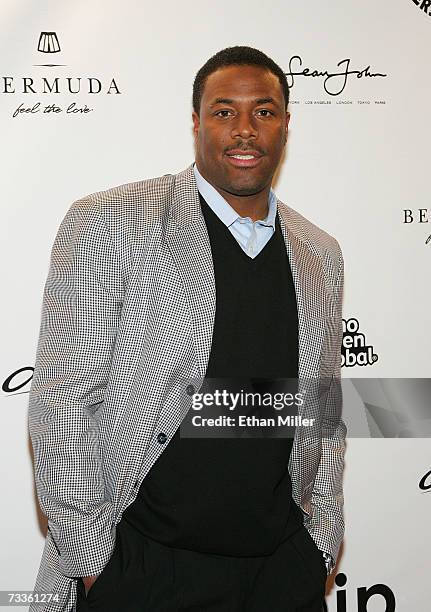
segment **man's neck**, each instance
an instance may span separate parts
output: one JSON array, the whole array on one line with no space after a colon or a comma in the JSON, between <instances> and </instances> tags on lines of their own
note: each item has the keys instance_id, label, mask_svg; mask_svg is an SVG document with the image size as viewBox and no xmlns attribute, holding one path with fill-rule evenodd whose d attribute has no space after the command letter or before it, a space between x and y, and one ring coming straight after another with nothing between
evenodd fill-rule
<instances>
[{"instance_id":1,"label":"man's neck","mask_svg":"<svg viewBox=\"0 0 431 612\"><path fill-rule=\"evenodd\" d=\"M253 221L265 219L269 212L269 196L271 187L270 185L266 187L261 191L255 194L244 196L239 196L226 191L213 184L200 170L196 163L198 171L202 176L228 203L241 217L250 217Z\"/></svg>"}]
</instances>

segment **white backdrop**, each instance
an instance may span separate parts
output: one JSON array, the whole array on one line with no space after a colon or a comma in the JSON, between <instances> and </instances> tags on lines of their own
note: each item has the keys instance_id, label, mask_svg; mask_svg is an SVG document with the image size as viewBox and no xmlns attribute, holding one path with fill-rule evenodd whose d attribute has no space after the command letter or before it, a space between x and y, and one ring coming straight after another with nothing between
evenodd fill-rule
<instances>
[{"instance_id":1,"label":"white backdrop","mask_svg":"<svg viewBox=\"0 0 431 612\"><path fill-rule=\"evenodd\" d=\"M338 238L345 257L345 319L355 318L378 359L369 365L342 368L344 377L395 378L430 377L430 299L429 276L431 217L428 152L431 133L429 117L431 30L431 11L422 0L358 1L246 0L220 4L210 0L173 2L101 1L66 3L46 1L3 0L0 9L0 112L2 199L1 254L3 283L0 418L1 483L4 491L0 525L0 590L33 589L43 544L43 523L35 501L27 423L28 391L39 329L42 292L55 233L70 204L79 197L119 184L179 171L192 162L191 96L193 76L210 55L227 46L246 44L262 49L287 71L344 72L350 59L348 77L293 75L290 132L286 158L274 188L281 199ZM428 558L431 541L428 521L431 493L419 489L419 479L431 469L430 439L371 439L351 437L348 441L345 481L347 530L342 555L327 588L329 612L389 612L383 595L372 595L367 605L358 603L358 589L384 584L394 593L397 611L425 612L429 609ZM55 32L61 51L52 54L37 51L41 32ZM356 417L353 401L346 406L348 421ZM74 110L88 108L89 112L66 112L72 104Z\"/></svg>"}]
</instances>

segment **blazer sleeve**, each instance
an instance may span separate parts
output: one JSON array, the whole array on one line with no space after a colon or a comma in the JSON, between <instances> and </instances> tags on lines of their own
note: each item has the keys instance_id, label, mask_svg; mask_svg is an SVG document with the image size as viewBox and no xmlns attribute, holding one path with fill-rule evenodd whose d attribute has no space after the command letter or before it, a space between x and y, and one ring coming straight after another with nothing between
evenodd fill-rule
<instances>
[{"instance_id":1,"label":"blazer sleeve","mask_svg":"<svg viewBox=\"0 0 431 612\"><path fill-rule=\"evenodd\" d=\"M310 532L319 549L330 554L333 561L331 571L335 564L343 537L345 528L343 512L344 499L342 482L344 466L345 444L347 429L342 417L341 358L342 339L343 335L342 318L342 306L344 282L344 263L341 250L337 242L338 250L338 270L334 287L334 294L336 314L333 319L334 331L334 362L332 380L327 394L322 423L322 453L312 493L311 503L313 508L312 517L310 525Z\"/></svg>"},{"instance_id":2,"label":"blazer sleeve","mask_svg":"<svg viewBox=\"0 0 431 612\"><path fill-rule=\"evenodd\" d=\"M29 395L28 424L33 450L36 491L41 508L48 518L48 527L59 554L59 570L67 576L74 577L97 574L103 569L112 553L115 541L113 530L113 507L106 494L99 448L98 422L93 415L103 402L120 318L124 292L119 259L112 242L98 204L89 197L74 202L61 222L51 252L49 271L44 288L40 328L34 372Z\"/></svg>"}]
</instances>

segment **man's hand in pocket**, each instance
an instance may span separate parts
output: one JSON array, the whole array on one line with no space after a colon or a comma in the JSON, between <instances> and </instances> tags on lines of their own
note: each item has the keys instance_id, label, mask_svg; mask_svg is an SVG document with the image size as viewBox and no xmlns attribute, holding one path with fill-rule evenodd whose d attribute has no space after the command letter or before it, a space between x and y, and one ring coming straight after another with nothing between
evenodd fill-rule
<instances>
[{"instance_id":1,"label":"man's hand in pocket","mask_svg":"<svg viewBox=\"0 0 431 612\"><path fill-rule=\"evenodd\" d=\"M97 575L82 577L82 580L84 584L85 588L85 594L87 597L88 592L95 582L100 574Z\"/></svg>"}]
</instances>

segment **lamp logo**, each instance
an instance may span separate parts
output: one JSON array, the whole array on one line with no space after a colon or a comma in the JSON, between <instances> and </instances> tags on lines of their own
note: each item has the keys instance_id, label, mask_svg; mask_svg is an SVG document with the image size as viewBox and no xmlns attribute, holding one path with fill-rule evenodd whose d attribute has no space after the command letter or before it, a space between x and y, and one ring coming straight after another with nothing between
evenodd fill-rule
<instances>
[{"instance_id":1,"label":"lamp logo","mask_svg":"<svg viewBox=\"0 0 431 612\"><path fill-rule=\"evenodd\" d=\"M60 45L58 39L56 32L49 31L51 32L41 32L39 38L37 50L43 53L57 53L61 51Z\"/></svg>"}]
</instances>

